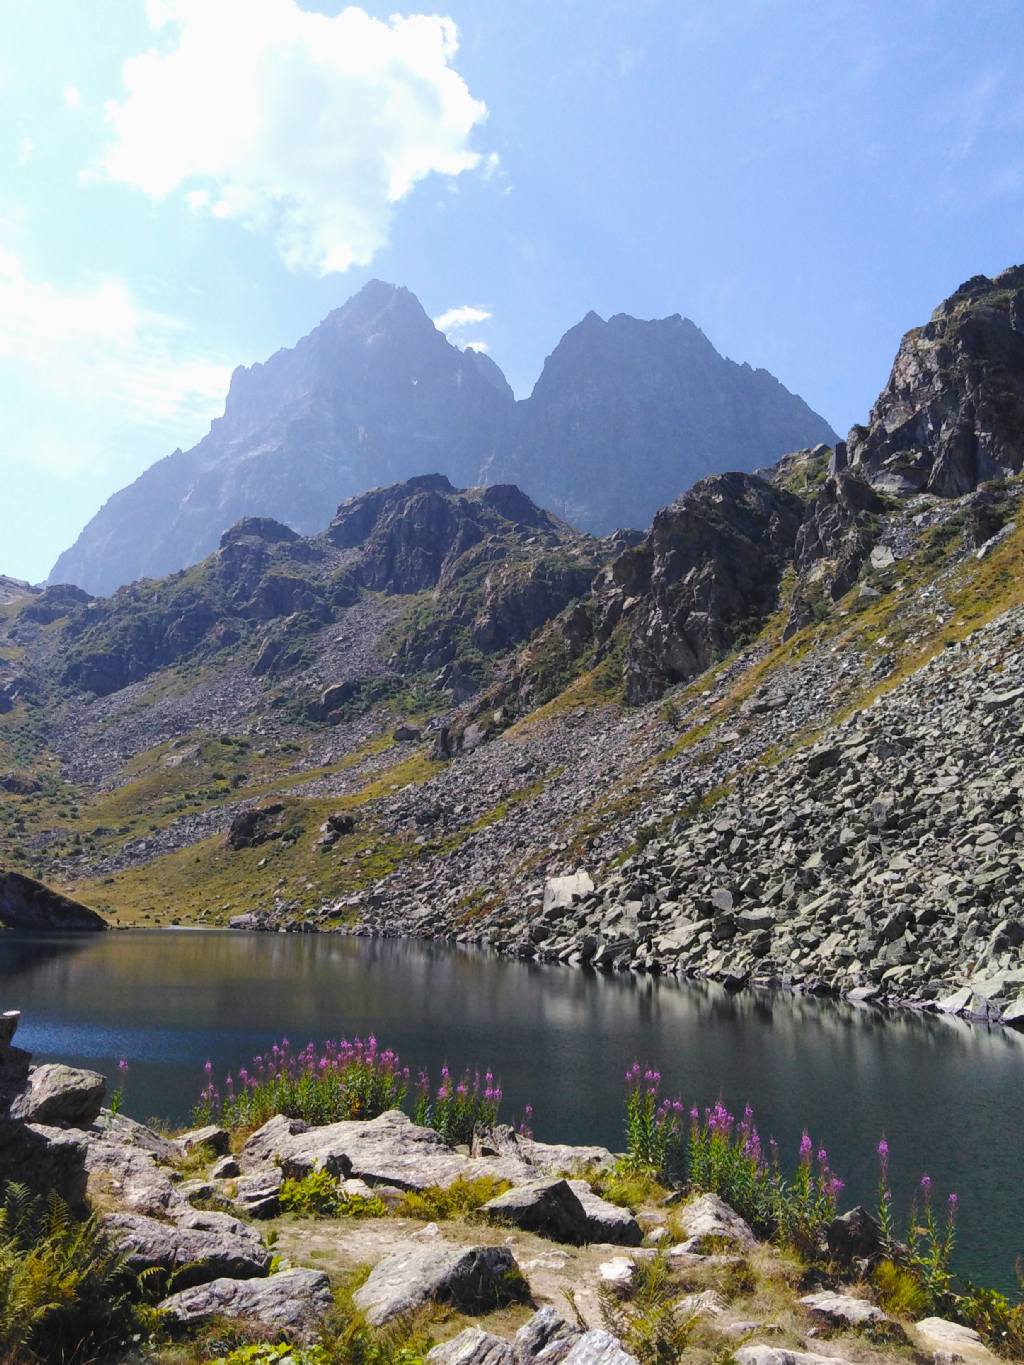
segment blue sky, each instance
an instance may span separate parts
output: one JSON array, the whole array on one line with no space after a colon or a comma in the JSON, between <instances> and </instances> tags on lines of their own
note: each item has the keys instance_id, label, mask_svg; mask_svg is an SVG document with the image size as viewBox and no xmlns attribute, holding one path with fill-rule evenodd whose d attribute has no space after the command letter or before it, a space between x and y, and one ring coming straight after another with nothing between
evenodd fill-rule
<instances>
[{"instance_id":1,"label":"blue sky","mask_svg":"<svg viewBox=\"0 0 1024 1365\"><path fill-rule=\"evenodd\" d=\"M367 3L362 9L309 0L9 0L0 11L0 481L3 503L0 572L39 580L104 499L160 456L195 442L220 410L229 370L291 344L373 275L412 287L433 317L470 308L451 339L486 343L519 395L527 393L561 334L587 312L691 316L724 354L769 368L842 431L865 416L887 374L899 337L964 278L1024 260L1024 7L1019 0L816 0L559 0L441 0L438 13Z\"/></svg>"}]
</instances>

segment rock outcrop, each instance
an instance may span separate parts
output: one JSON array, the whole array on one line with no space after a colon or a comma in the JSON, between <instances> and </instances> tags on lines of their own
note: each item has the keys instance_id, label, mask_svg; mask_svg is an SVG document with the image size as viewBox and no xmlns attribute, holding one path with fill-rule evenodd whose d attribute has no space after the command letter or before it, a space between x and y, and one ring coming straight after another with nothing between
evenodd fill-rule
<instances>
[{"instance_id":1,"label":"rock outcrop","mask_svg":"<svg viewBox=\"0 0 1024 1365\"><path fill-rule=\"evenodd\" d=\"M107 923L98 913L26 875L12 871L0 871L0 923L7 927L38 932L66 932L97 931L107 929Z\"/></svg>"},{"instance_id":2,"label":"rock outcrop","mask_svg":"<svg viewBox=\"0 0 1024 1365\"><path fill-rule=\"evenodd\" d=\"M1024 266L1014 266L993 278L974 276L937 307L927 325L909 331L903 339L888 382L873 409L866 427L854 427L848 439L849 464L880 490L900 495L925 491L948 497L966 494L984 480L1015 474L1024 469L1024 306Z\"/></svg>"}]
</instances>

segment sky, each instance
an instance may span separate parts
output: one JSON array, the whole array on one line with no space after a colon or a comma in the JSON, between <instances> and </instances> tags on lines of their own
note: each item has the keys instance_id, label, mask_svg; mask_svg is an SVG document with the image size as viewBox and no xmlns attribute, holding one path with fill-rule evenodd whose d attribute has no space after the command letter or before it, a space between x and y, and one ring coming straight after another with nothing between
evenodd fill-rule
<instances>
[{"instance_id":1,"label":"sky","mask_svg":"<svg viewBox=\"0 0 1024 1365\"><path fill-rule=\"evenodd\" d=\"M867 417L901 337L964 279L1024 260L1024 3L1014 0L600 0L438 0L438 11L289 0L0 0L0 572L38 582L106 498L162 456L195 443L222 409L230 371L293 343L373 276L410 287L454 343L484 345L524 397L562 333L589 312L690 316L725 355L769 369L842 432Z\"/></svg>"}]
</instances>

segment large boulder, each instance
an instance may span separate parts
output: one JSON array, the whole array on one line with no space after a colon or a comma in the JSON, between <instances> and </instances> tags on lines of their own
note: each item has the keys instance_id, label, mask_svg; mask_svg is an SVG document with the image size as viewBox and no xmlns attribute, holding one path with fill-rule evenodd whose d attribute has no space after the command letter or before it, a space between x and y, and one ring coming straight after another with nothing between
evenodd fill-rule
<instances>
[{"instance_id":1,"label":"large boulder","mask_svg":"<svg viewBox=\"0 0 1024 1365\"><path fill-rule=\"evenodd\" d=\"M869 1300L846 1294L824 1291L802 1297L799 1302L814 1318L834 1328L870 1328L891 1324L892 1320L883 1310Z\"/></svg>"},{"instance_id":2,"label":"large boulder","mask_svg":"<svg viewBox=\"0 0 1024 1365\"><path fill-rule=\"evenodd\" d=\"M28 1075L26 1089L12 1101L9 1111L11 1117L25 1122L88 1128L99 1117L106 1088L106 1080L101 1074L56 1063L51 1063L32 1068Z\"/></svg>"},{"instance_id":3,"label":"large boulder","mask_svg":"<svg viewBox=\"0 0 1024 1365\"><path fill-rule=\"evenodd\" d=\"M12 871L0 871L0 923L8 927L39 932L100 931L108 927L106 921L94 911L28 876Z\"/></svg>"},{"instance_id":4,"label":"large boulder","mask_svg":"<svg viewBox=\"0 0 1024 1365\"><path fill-rule=\"evenodd\" d=\"M632 1213L599 1198L584 1180L547 1179L517 1186L487 1202L480 1211L489 1222L500 1224L506 1223L568 1243L607 1242L628 1245L640 1245L643 1233Z\"/></svg>"},{"instance_id":5,"label":"large boulder","mask_svg":"<svg viewBox=\"0 0 1024 1365\"><path fill-rule=\"evenodd\" d=\"M251 808L243 811L234 817L228 831L226 841L229 848L235 851L256 847L271 840L279 838L283 830L283 820L284 806L282 802L274 802L262 807Z\"/></svg>"},{"instance_id":6,"label":"large boulder","mask_svg":"<svg viewBox=\"0 0 1024 1365\"><path fill-rule=\"evenodd\" d=\"M449 1187L456 1179L487 1175L506 1180L529 1179L534 1172L521 1158L472 1159L453 1150L434 1130L416 1125L401 1111L391 1110L370 1121L346 1121L313 1128L277 1115L249 1138L242 1151L242 1168L248 1171L270 1164L279 1164L287 1174L300 1177L322 1168L341 1178L359 1177L371 1185L386 1184L415 1192L431 1186Z\"/></svg>"},{"instance_id":7,"label":"large boulder","mask_svg":"<svg viewBox=\"0 0 1024 1365\"><path fill-rule=\"evenodd\" d=\"M267 1276L273 1258L255 1232L245 1224L225 1214L193 1210L180 1216L174 1224L131 1213L108 1214L103 1220L114 1241L127 1255L129 1268L137 1273L156 1267L172 1278L175 1289L182 1289L219 1278L246 1279Z\"/></svg>"},{"instance_id":8,"label":"large boulder","mask_svg":"<svg viewBox=\"0 0 1024 1365\"><path fill-rule=\"evenodd\" d=\"M0 1182L13 1180L25 1185L34 1192L46 1194L55 1192L74 1208L84 1207L87 1187L86 1162L88 1143L83 1132L0 1118Z\"/></svg>"},{"instance_id":9,"label":"large boulder","mask_svg":"<svg viewBox=\"0 0 1024 1365\"><path fill-rule=\"evenodd\" d=\"M183 1290L163 1300L158 1306L168 1326L183 1328L216 1317L242 1320L248 1325L273 1333L280 1332L293 1341L308 1342L315 1336L320 1323L333 1304L329 1278L322 1271L294 1269L281 1272L264 1279L239 1279L221 1278Z\"/></svg>"},{"instance_id":10,"label":"large boulder","mask_svg":"<svg viewBox=\"0 0 1024 1365\"><path fill-rule=\"evenodd\" d=\"M918 1321L914 1326L914 1335L919 1346L933 1355L935 1361L961 1361L968 1365L994 1365L999 1358L986 1346L977 1332L966 1326L937 1317L931 1317Z\"/></svg>"},{"instance_id":11,"label":"large boulder","mask_svg":"<svg viewBox=\"0 0 1024 1365\"><path fill-rule=\"evenodd\" d=\"M506 1247L431 1246L410 1248L387 1257L376 1265L367 1280L355 1293L354 1302L372 1325L378 1326L394 1318L414 1311L428 1302L447 1303L464 1312L485 1311L525 1297L527 1288L511 1251Z\"/></svg>"}]
</instances>

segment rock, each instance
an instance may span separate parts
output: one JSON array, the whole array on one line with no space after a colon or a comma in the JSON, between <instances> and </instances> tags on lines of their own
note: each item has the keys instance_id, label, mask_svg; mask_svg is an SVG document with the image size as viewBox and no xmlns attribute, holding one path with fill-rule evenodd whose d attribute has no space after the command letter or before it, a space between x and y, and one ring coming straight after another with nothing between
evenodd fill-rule
<instances>
[{"instance_id":1,"label":"rock","mask_svg":"<svg viewBox=\"0 0 1024 1365\"><path fill-rule=\"evenodd\" d=\"M87 1128L99 1117L107 1081L98 1073L54 1063L33 1067L29 1073L27 1089L11 1103L10 1116L26 1122Z\"/></svg>"},{"instance_id":2,"label":"rock","mask_svg":"<svg viewBox=\"0 0 1024 1365\"><path fill-rule=\"evenodd\" d=\"M422 731L419 726L409 723L402 723L396 727L393 733L393 739L397 742L414 742L419 740L422 736Z\"/></svg>"},{"instance_id":3,"label":"rock","mask_svg":"<svg viewBox=\"0 0 1024 1365\"><path fill-rule=\"evenodd\" d=\"M127 1210L160 1218L188 1209L186 1203L168 1172L157 1164L160 1148L118 1122L106 1127L106 1120L102 1119L85 1132L85 1168L88 1174L90 1192L101 1202L115 1201Z\"/></svg>"},{"instance_id":4,"label":"rock","mask_svg":"<svg viewBox=\"0 0 1024 1365\"><path fill-rule=\"evenodd\" d=\"M179 1217L173 1225L139 1214L115 1213L104 1216L104 1225L120 1248L128 1254L128 1267L135 1273L151 1268L159 1268L169 1276L175 1291L223 1277L234 1279L248 1279L267 1275L273 1258L253 1230L238 1220L223 1214L194 1211Z\"/></svg>"},{"instance_id":5,"label":"rock","mask_svg":"<svg viewBox=\"0 0 1024 1365\"><path fill-rule=\"evenodd\" d=\"M211 1168L209 1177L213 1180L222 1180L237 1177L242 1173L236 1156L228 1154L218 1159Z\"/></svg>"},{"instance_id":6,"label":"rock","mask_svg":"<svg viewBox=\"0 0 1024 1365\"><path fill-rule=\"evenodd\" d=\"M821 1355L816 1353L795 1351L790 1349L762 1344L752 1344L737 1349L733 1355L737 1365L848 1365L847 1361L839 1357Z\"/></svg>"},{"instance_id":7,"label":"rock","mask_svg":"<svg viewBox=\"0 0 1024 1365\"><path fill-rule=\"evenodd\" d=\"M724 1299L714 1290L708 1290L685 1296L678 1301L676 1307L685 1316L697 1317L702 1316L719 1317L726 1311L727 1305Z\"/></svg>"},{"instance_id":8,"label":"rock","mask_svg":"<svg viewBox=\"0 0 1024 1365\"><path fill-rule=\"evenodd\" d=\"M276 1217L280 1210L280 1193L283 1182L282 1171L276 1167L270 1167L239 1179L237 1183L234 1204L239 1212L249 1217L262 1219Z\"/></svg>"},{"instance_id":9,"label":"rock","mask_svg":"<svg viewBox=\"0 0 1024 1365\"><path fill-rule=\"evenodd\" d=\"M830 1254L840 1262L848 1264L853 1261L870 1261L875 1259L884 1251L880 1225L875 1217L862 1206L858 1206L831 1221L825 1231Z\"/></svg>"},{"instance_id":10,"label":"rock","mask_svg":"<svg viewBox=\"0 0 1024 1365\"><path fill-rule=\"evenodd\" d=\"M582 1335L581 1329L570 1325L551 1307L544 1307L537 1311L516 1333L514 1343L517 1360L523 1365L527 1362L537 1361L545 1365L557 1365Z\"/></svg>"},{"instance_id":11,"label":"rock","mask_svg":"<svg viewBox=\"0 0 1024 1365\"><path fill-rule=\"evenodd\" d=\"M892 1319L880 1308L869 1300L840 1293L826 1291L804 1296L797 1301L814 1317L834 1327L864 1328L893 1323Z\"/></svg>"},{"instance_id":12,"label":"rock","mask_svg":"<svg viewBox=\"0 0 1024 1365\"><path fill-rule=\"evenodd\" d=\"M598 1267L598 1279L602 1284L625 1288L632 1285L636 1271L636 1263L633 1259L619 1255L609 1261L600 1263Z\"/></svg>"},{"instance_id":13,"label":"rock","mask_svg":"<svg viewBox=\"0 0 1024 1365\"><path fill-rule=\"evenodd\" d=\"M551 878L545 883L543 905L543 910L546 914L555 909L569 908L577 900L589 895L594 889L593 880L585 870L580 870L572 874Z\"/></svg>"},{"instance_id":14,"label":"rock","mask_svg":"<svg viewBox=\"0 0 1024 1365\"><path fill-rule=\"evenodd\" d=\"M749 1225L732 1209L715 1194L703 1194L685 1205L679 1211L678 1220L685 1239L678 1247L681 1254L692 1253L703 1254L709 1249L715 1249L716 1244L724 1241L745 1248L753 1247L755 1239Z\"/></svg>"},{"instance_id":15,"label":"rock","mask_svg":"<svg viewBox=\"0 0 1024 1365\"><path fill-rule=\"evenodd\" d=\"M54 1191L75 1209L84 1208L87 1188L86 1157L88 1145L84 1133L76 1129L64 1129L0 1118L0 1181L15 1180L25 1185L34 1192L47 1195Z\"/></svg>"},{"instance_id":16,"label":"rock","mask_svg":"<svg viewBox=\"0 0 1024 1365\"><path fill-rule=\"evenodd\" d=\"M895 562L895 557L889 546L877 545L871 550L869 558L872 569L879 571L883 571L893 566Z\"/></svg>"},{"instance_id":17,"label":"rock","mask_svg":"<svg viewBox=\"0 0 1024 1365\"><path fill-rule=\"evenodd\" d=\"M32 930L38 932L70 932L106 930L107 922L96 912L29 877L13 871L0 871L0 923L11 928Z\"/></svg>"},{"instance_id":18,"label":"rock","mask_svg":"<svg viewBox=\"0 0 1024 1365\"><path fill-rule=\"evenodd\" d=\"M236 851L258 846L270 840L279 838L283 831L283 821L284 805L280 801L266 805L242 811L233 819L228 832L226 841L229 848Z\"/></svg>"},{"instance_id":19,"label":"rock","mask_svg":"<svg viewBox=\"0 0 1024 1365\"><path fill-rule=\"evenodd\" d=\"M946 1365L950 1362L963 1361L970 1365L984 1365L987 1361L993 1365L998 1358L985 1344L977 1332L965 1326L937 1317L930 1317L919 1321L914 1325L913 1332L919 1346L926 1352L931 1352L937 1365Z\"/></svg>"},{"instance_id":20,"label":"rock","mask_svg":"<svg viewBox=\"0 0 1024 1365\"><path fill-rule=\"evenodd\" d=\"M510 1342L478 1328L470 1326L454 1337L430 1350L425 1359L435 1365L518 1365L518 1358Z\"/></svg>"},{"instance_id":21,"label":"rock","mask_svg":"<svg viewBox=\"0 0 1024 1365\"><path fill-rule=\"evenodd\" d=\"M358 1177L371 1185L386 1184L406 1190L421 1190L436 1184L446 1188L458 1178L488 1175L511 1180L529 1178L536 1173L519 1157L473 1159L452 1150L433 1129L417 1126L401 1111L391 1110L370 1121L353 1120L312 1128L276 1117L256 1133L243 1146L241 1165L246 1170L276 1159L287 1174L299 1177L321 1168L340 1178Z\"/></svg>"},{"instance_id":22,"label":"rock","mask_svg":"<svg viewBox=\"0 0 1024 1365\"><path fill-rule=\"evenodd\" d=\"M378 1326L396 1317L413 1311L428 1302L447 1303L466 1313L499 1307L523 1297L525 1285L514 1257L507 1247L434 1246L404 1250L387 1257L376 1265L365 1282L355 1293L354 1302L372 1325Z\"/></svg>"},{"instance_id":23,"label":"rock","mask_svg":"<svg viewBox=\"0 0 1024 1365\"><path fill-rule=\"evenodd\" d=\"M642 1229L634 1216L629 1210L613 1204L597 1196L586 1180L572 1179L567 1182L582 1206L586 1217L586 1241L633 1246L639 1245L643 1239Z\"/></svg>"},{"instance_id":24,"label":"rock","mask_svg":"<svg viewBox=\"0 0 1024 1365\"><path fill-rule=\"evenodd\" d=\"M89 1130L89 1139L136 1149L149 1154L156 1161L170 1163L180 1156L180 1149L175 1141L166 1138L122 1113L114 1114L110 1110L102 1109L98 1118Z\"/></svg>"},{"instance_id":25,"label":"rock","mask_svg":"<svg viewBox=\"0 0 1024 1365\"><path fill-rule=\"evenodd\" d=\"M569 1243L582 1243L590 1240L591 1227L587 1213L569 1182L562 1178L534 1182L514 1187L483 1205L479 1215L493 1223L510 1225Z\"/></svg>"},{"instance_id":26,"label":"rock","mask_svg":"<svg viewBox=\"0 0 1024 1365\"><path fill-rule=\"evenodd\" d=\"M560 1365L636 1365L636 1358L628 1353L617 1339L609 1333L600 1329L593 1329L581 1334L575 1341L567 1353L561 1357Z\"/></svg>"},{"instance_id":27,"label":"rock","mask_svg":"<svg viewBox=\"0 0 1024 1365\"><path fill-rule=\"evenodd\" d=\"M176 1293L157 1304L168 1326L183 1328L216 1317L240 1319L252 1326L272 1333L281 1332L290 1340L307 1342L313 1339L322 1320L333 1305L329 1279L322 1271L295 1269L280 1272L265 1279L237 1279L221 1278Z\"/></svg>"},{"instance_id":28,"label":"rock","mask_svg":"<svg viewBox=\"0 0 1024 1365\"><path fill-rule=\"evenodd\" d=\"M222 1127L210 1124L187 1132L176 1139L179 1146L187 1153L204 1146L215 1156L223 1156L227 1153L230 1142L230 1133Z\"/></svg>"}]
</instances>

